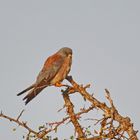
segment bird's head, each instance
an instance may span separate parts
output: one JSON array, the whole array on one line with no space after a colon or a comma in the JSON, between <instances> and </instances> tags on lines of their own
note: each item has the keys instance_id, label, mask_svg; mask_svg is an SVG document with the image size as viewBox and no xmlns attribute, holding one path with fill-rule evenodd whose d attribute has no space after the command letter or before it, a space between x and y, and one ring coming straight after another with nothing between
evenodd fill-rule
<instances>
[{"instance_id":1,"label":"bird's head","mask_svg":"<svg viewBox=\"0 0 140 140\"><path fill-rule=\"evenodd\" d=\"M61 48L58 52L60 54L64 56L67 56L72 55L72 49L67 47L65 47Z\"/></svg>"}]
</instances>

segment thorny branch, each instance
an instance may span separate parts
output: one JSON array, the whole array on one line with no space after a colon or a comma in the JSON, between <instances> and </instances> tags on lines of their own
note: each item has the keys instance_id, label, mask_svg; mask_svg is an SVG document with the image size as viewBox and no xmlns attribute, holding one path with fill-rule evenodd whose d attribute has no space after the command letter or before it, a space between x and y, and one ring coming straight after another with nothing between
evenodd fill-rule
<instances>
[{"instance_id":1,"label":"thorny branch","mask_svg":"<svg viewBox=\"0 0 140 140\"><path fill-rule=\"evenodd\" d=\"M80 124L79 123L76 116L74 112L74 106L70 100L69 96L66 91L64 94L63 92L63 96L65 103L65 105L67 109L67 112L70 118L72 123L73 123L75 129L78 135L78 138L85 138L85 135Z\"/></svg>"},{"instance_id":2,"label":"thorny branch","mask_svg":"<svg viewBox=\"0 0 140 140\"><path fill-rule=\"evenodd\" d=\"M123 139L130 140L138 140L137 136L137 132L139 132L133 129L133 125L129 117L125 117L121 116L115 107L111 98L109 91L105 89L106 94L106 98L107 98L110 104L110 107L96 99L93 95L89 94L86 89L90 87L90 85L86 85L85 87L76 83L71 76L68 76L67 79L70 82L72 86L66 86L66 90L62 92L63 97L65 105L64 105L66 109L67 113L68 116L63 118L62 120L57 122L47 123L45 127L44 125L41 130L37 131L35 131L27 125L27 122L20 121L20 119L22 115L24 110L20 113L16 120L15 119L6 115L1 112L0 117L3 118L8 119L8 120L13 122L26 129L28 132L26 139L27 140L29 140L31 134L35 135L34 136L34 140L40 139L45 140L49 140L47 137L50 132L55 131L59 128L58 127L65 123L67 121L71 122L73 125L76 132L78 136L77 140L98 140L109 139L107 140L115 139L119 140ZM93 119L94 121L97 120L96 124L100 124L100 130L96 136L94 134L94 137L88 138L87 137L84 132L82 127L78 121L82 114L87 113L95 108L96 110L97 108L103 111L103 118L96 120L98 119ZM85 100L90 102L92 105L87 109L84 108L79 111L81 112L75 113L74 110L74 106L69 97L70 95L75 93L79 93ZM114 125L114 121L118 123L118 125ZM129 138L126 137L125 134L126 133L128 134Z\"/></svg>"},{"instance_id":3,"label":"thorny branch","mask_svg":"<svg viewBox=\"0 0 140 140\"><path fill-rule=\"evenodd\" d=\"M112 99L111 99L109 91L106 89L105 89L107 96L106 96L109 101L111 105L111 107L108 107L106 104L99 101L94 97L87 92L86 89L79 85L73 80L72 76L68 76L67 79L72 85L74 90L80 93L84 98L93 104L93 106L94 106L100 109L104 112L104 118L102 122L101 123L101 129L100 136L103 138L107 138L111 139L116 137L116 135L119 136L122 132L126 131L129 136L129 139L132 140L138 140L137 135L136 136L137 132L133 129L133 123L132 125L131 121L129 117L124 117L120 115L115 107L114 107ZM113 121L117 121L119 123L119 127L117 129L113 128L107 128L109 132L108 134L103 133L106 125L107 126L108 125L107 120L111 118L112 119L110 123L109 122L110 126L111 127L113 126ZM112 130L110 131L109 131L110 129Z\"/></svg>"},{"instance_id":4,"label":"thorny branch","mask_svg":"<svg viewBox=\"0 0 140 140\"><path fill-rule=\"evenodd\" d=\"M68 121L70 122L70 117L68 116L64 118L60 121L56 122L48 123L46 124L50 126L50 128L47 128L49 129L43 127L44 129L40 131L38 131L38 132L34 130L27 125L27 122L20 121L19 119L23 113L24 110L22 110L18 117L16 118L18 119L15 119L6 115L1 112L0 117L3 118L7 119L12 122L12 121L22 127L26 129L27 131L28 129L27 140L28 140L28 139L31 134L34 134L35 137L45 140L47 140L47 138L45 139L44 137L48 134L53 131L56 131L60 125L64 124L67 120ZM76 118L79 118L82 114L87 113L92 110L93 110L93 108L95 107L91 106L90 107L86 109L84 108L81 109L81 111L75 114Z\"/></svg>"},{"instance_id":5,"label":"thorny branch","mask_svg":"<svg viewBox=\"0 0 140 140\"><path fill-rule=\"evenodd\" d=\"M29 131L29 132L34 134L37 135L37 134L38 133L33 130L31 130L33 129L28 126L27 127L27 123L22 121L19 121L19 117L21 116L23 112L23 111L20 113L21 115L19 115L17 119L15 119L6 115L1 112L0 115L1 118L4 118L10 121L15 123Z\"/></svg>"}]
</instances>

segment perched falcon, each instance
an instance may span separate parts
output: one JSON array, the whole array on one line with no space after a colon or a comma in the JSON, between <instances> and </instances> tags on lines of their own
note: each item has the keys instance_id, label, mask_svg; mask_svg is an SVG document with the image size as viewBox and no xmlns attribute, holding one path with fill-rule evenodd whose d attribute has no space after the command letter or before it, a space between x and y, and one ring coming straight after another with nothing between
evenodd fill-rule
<instances>
[{"instance_id":1,"label":"perched falcon","mask_svg":"<svg viewBox=\"0 0 140 140\"><path fill-rule=\"evenodd\" d=\"M38 95L45 87L54 85L55 86L61 86L61 82L65 79L69 72L71 67L72 59L72 49L68 48L69 47L66 47L62 48L57 52L51 56L46 60L42 69L38 75L35 83L30 86L24 90L17 94L17 96L18 96L28 91L30 92L22 99L25 100L25 104L29 103L32 99Z\"/></svg>"}]
</instances>

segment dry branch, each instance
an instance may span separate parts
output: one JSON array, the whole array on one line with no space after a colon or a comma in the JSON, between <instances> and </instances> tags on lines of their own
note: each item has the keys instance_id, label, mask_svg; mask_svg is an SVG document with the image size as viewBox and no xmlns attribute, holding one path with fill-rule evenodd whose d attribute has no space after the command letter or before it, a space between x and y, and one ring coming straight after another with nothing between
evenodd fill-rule
<instances>
[{"instance_id":1,"label":"dry branch","mask_svg":"<svg viewBox=\"0 0 140 140\"><path fill-rule=\"evenodd\" d=\"M67 79L72 85L76 92L79 92L84 98L90 102L96 107L100 109L104 112L104 123L101 128L101 132L100 133L101 137L106 138L111 138L117 136L115 135L120 135L120 133L126 131L129 136L129 140L138 140L136 133L137 133L133 128L133 123L132 125L131 121L129 117L124 117L120 115L115 107L114 107L112 99L111 99L109 91L107 89L105 90L107 94L107 99L110 101L111 107L108 107L106 104L99 101L87 92L85 88L84 87L79 85L73 80L72 76L68 76ZM112 125L113 120L119 123L119 132L112 133L114 132L112 130L111 132L111 136L109 132L108 135L103 134L102 131L103 131L105 126L107 122L106 120L110 118L111 118L112 120L110 123Z\"/></svg>"},{"instance_id":2,"label":"dry branch","mask_svg":"<svg viewBox=\"0 0 140 140\"><path fill-rule=\"evenodd\" d=\"M66 85L66 90L61 92L63 92L62 96L63 96L64 101L64 107L66 108L67 114L69 116L64 117L61 121L56 122L48 123L41 128L41 130L37 131L34 130L27 125L27 122L20 121L20 119L22 115L24 110L21 111L21 112L16 119L8 116L2 113L1 111L0 116L0 117L8 120L15 123L20 126L24 128L28 131L28 133L26 137L26 140L30 140L30 135L33 134L34 136L34 140L40 139L45 140L49 140L47 137L50 132L55 131L57 130L59 126L66 123L66 121L71 122L78 136L77 140L98 140L109 139L107 140L115 139L120 140L124 139L128 140L138 140L137 135L137 131L134 130L133 125L129 117L124 117L120 115L118 111L114 105L113 101L111 98L109 91L105 89L106 94L106 98L107 98L110 104L110 106L108 106L104 103L101 102L94 97L89 93L88 93L86 89L90 87L90 85L86 85L85 87L76 83L70 75L67 79L70 82L72 86ZM83 128L80 124L78 120L83 115L81 114L87 113L92 110L95 108L103 111L103 118L99 119L94 118L90 119L96 121L96 126L97 124L99 125L100 123L100 131L96 132L96 136L94 135L90 138L88 138L83 130ZM86 109L84 108L79 111L80 112L75 113L74 110L74 106L69 96L70 96L75 93L80 94L82 97L91 103L90 107ZM127 138L124 133L127 133L129 137ZM118 123L118 125L114 125L114 121Z\"/></svg>"},{"instance_id":3,"label":"dry branch","mask_svg":"<svg viewBox=\"0 0 140 140\"><path fill-rule=\"evenodd\" d=\"M67 112L71 120L71 121L73 124L75 128L76 133L77 131L78 137L79 138L85 138L85 135L80 124L79 123L77 118L74 112L74 106L70 100L69 96L67 92L67 89L63 94L64 102L65 100L65 105L67 109Z\"/></svg>"}]
</instances>

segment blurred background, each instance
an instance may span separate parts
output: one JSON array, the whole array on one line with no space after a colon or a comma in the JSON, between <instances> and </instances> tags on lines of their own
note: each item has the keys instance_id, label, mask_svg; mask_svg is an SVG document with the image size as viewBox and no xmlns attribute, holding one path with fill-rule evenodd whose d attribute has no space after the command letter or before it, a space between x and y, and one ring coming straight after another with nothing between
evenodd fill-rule
<instances>
[{"instance_id":1,"label":"blurred background","mask_svg":"<svg viewBox=\"0 0 140 140\"><path fill-rule=\"evenodd\" d=\"M39 125L42 125L48 122L53 122L61 120L66 114L64 109L61 113L56 112L65 105L59 88L51 87L47 88L31 102L26 106L25 106L21 96L17 98L16 94L34 82L46 58L54 53L62 47L69 47L73 49L73 62L70 74L80 84L91 84L90 93L94 93L95 97L103 102L106 102L104 91L106 87L110 92L114 103L121 115L130 117L134 125L135 130L140 130L140 113L139 109L140 103L140 87L139 89L140 78L140 7L139 9L140 1L122 0L113 1L109 0L104 1L80 0L74 1L58 0L44 0L40 1L36 0L26 0L22 1L14 0L13 1L8 0L4 1L0 1L0 63L1 67L0 78L1 91L0 96L0 109L6 114L12 117L17 117L23 108L25 111L21 118L22 121L27 121L29 126L37 130ZM4 119L0 119L0 139L6 139L21 140L23 135L26 135L27 131L24 129L19 128L14 124ZM69 136L73 134L73 126L69 124L61 126L58 130L57 134L53 133L52 136L62 139L66 138L69 139ZM72 95L71 98L75 105L75 110L78 111L80 107L88 105L84 102L83 103L81 97L77 95ZM98 111L95 111L93 118L98 118ZM83 122L84 127L88 126L87 122ZM13 132L13 128L18 129Z\"/></svg>"}]
</instances>

